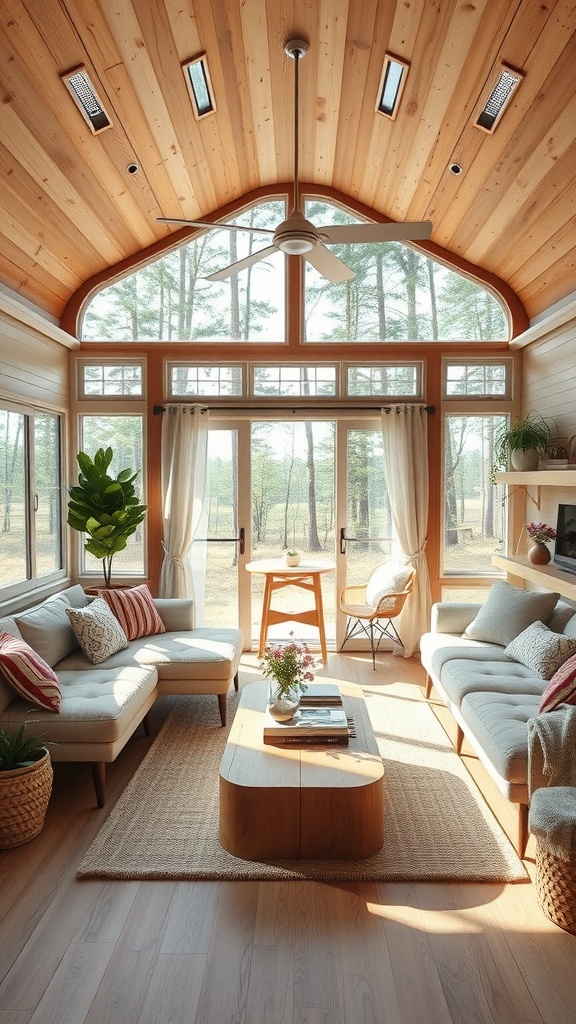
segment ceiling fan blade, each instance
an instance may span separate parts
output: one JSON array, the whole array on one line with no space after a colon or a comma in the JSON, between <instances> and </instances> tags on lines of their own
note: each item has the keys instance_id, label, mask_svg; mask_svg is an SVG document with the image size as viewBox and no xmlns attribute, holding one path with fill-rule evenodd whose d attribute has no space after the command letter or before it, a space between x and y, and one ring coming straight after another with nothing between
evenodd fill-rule
<instances>
[{"instance_id":1,"label":"ceiling fan blade","mask_svg":"<svg viewBox=\"0 0 576 1024\"><path fill-rule=\"evenodd\" d=\"M355 272L348 267L333 253L320 243L304 254L304 258L321 274L329 281L334 284L341 283L356 277Z\"/></svg>"},{"instance_id":2,"label":"ceiling fan blade","mask_svg":"<svg viewBox=\"0 0 576 1024\"><path fill-rule=\"evenodd\" d=\"M248 256L232 264L225 268L210 275L206 276L205 280L212 281L224 280L251 266L275 252L279 251L276 245L271 245Z\"/></svg>"},{"instance_id":3,"label":"ceiling fan blade","mask_svg":"<svg viewBox=\"0 0 576 1024\"><path fill-rule=\"evenodd\" d=\"M432 222L426 221L424 222L406 222L370 223L326 226L318 229L323 241L328 244L374 242L403 241L426 239L430 238L432 226Z\"/></svg>"},{"instance_id":4,"label":"ceiling fan blade","mask_svg":"<svg viewBox=\"0 0 576 1024\"><path fill-rule=\"evenodd\" d=\"M155 220L160 223L203 228L208 228L216 230L224 229L271 235L274 233L274 228L268 229L230 223L188 220L184 219L159 217Z\"/></svg>"}]
</instances>

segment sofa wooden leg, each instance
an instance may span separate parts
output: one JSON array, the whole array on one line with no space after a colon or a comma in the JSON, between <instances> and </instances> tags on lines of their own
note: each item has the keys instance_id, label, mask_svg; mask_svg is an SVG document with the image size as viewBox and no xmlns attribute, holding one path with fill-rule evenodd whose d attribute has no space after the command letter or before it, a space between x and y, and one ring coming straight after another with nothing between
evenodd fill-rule
<instances>
[{"instance_id":1,"label":"sofa wooden leg","mask_svg":"<svg viewBox=\"0 0 576 1024\"><path fill-rule=\"evenodd\" d=\"M464 738L464 734L460 726L457 726L456 740L455 747L456 751L460 756Z\"/></svg>"},{"instance_id":2,"label":"sofa wooden leg","mask_svg":"<svg viewBox=\"0 0 576 1024\"><path fill-rule=\"evenodd\" d=\"M218 694L217 696L222 727L226 725L227 717L227 694Z\"/></svg>"},{"instance_id":3,"label":"sofa wooden leg","mask_svg":"<svg viewBox=\"0 0 576 1024\"><path fill-rule=\"evenodd\" d=\"M237 692L239 687L239 674L237 671L236 673L233 680L234 686L235 691Z\"/></svg>"},{"instance_id":4,"label":"sofa wooden leg","mask_svg":"<svg viewBox=\"0 0 576 1024\"><path fill-rule=\"evenodd\" d=\"M97 801L98 807L104 807L105 803L105 762L95 762L91 764L93 780Z\"/></svg>"},{"instance_id":5,"label":"sofa wooden leg","mask_svg":"<svg viewBox=\"0 0 576 1024\"><path fill-rule=\"evenodd\" d=\"M148 737L151 735L150 722L150 716L148 712L142 720L142 724L145 736Z\"/></svg>"},{"instance_id":6,"label":"sofa wooden leg","mask_svg":"<svg viewBox=\"0 0 576 1024\"><path fill-rule=\"evenodd\" d=\"M525 855L528 838L528 819L529 809L527 804L520 804L518 808L518 832L517 851L520 858L523 859Z\"/></svg>"},{"instance_id":7,"label":"sofa wooden leg","mask_svg":"<svg viewBox=\"0 0 576 1024\"><path fill-rule=\"evenodd\" d=\"M426 676L425 689L424 695L427 700L430 696L432 688L432 681L431 677L427 674Z\"/></svg>"}]
</instances>

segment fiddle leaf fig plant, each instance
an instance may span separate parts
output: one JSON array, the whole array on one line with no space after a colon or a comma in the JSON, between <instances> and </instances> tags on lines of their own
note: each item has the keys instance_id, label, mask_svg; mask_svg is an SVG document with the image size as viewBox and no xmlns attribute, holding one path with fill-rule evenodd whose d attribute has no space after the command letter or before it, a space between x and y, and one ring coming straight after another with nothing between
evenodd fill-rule
<instances>
[{"instance_id":1,"label":"fiddle leaf fig plant","mask_svg":"<svg viewBox=\"0 0 576 1024\"><path fill-rule=\"evenodd\" d=\"M93 459L82 450L76 456L80 469L77 485L69 487L68 526L86 535L84 549L102 562L105 587L110 587L112 561L115 554L125 549L129 537L133 535L144 519L148 506L141 504L133 484L139 473L125 468L115 477L110 476L108 471L113 458L113 448L99 448Z\"/></svg>"}]
</instances>

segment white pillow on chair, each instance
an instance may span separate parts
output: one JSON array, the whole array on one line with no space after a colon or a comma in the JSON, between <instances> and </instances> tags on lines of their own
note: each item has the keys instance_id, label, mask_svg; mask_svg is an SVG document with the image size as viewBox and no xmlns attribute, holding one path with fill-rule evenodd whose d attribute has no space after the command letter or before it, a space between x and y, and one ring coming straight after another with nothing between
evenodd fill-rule
<instances>
[{"instance_id":1,"label":"white pillow on chair","mask_svg":"<svg viewBox=\"0 0 576 1024\"><path fill-rule=\"evenodd\" d=\"M383 564L374 570L366 587L366 603L374 608L384 596L403 592L413 571L410 566L394 564Z\"/></svg>"}]
</instances>

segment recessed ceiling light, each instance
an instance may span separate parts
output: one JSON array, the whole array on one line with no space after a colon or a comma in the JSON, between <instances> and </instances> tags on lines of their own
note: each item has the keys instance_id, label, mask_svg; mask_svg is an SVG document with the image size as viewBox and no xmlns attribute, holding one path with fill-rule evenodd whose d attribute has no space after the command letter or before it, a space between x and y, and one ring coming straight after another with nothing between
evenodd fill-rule
<instances>
[{"instance_id":1,"label":"recessed ceiling light","mask_svg":"<svg viewBox=\"0 0 576 1024\"><path fill-rule=\"evenodd\" d=\"M80 66L61 75L61 79L68 89L76 105L93 133L97 134L113 124L109 117L84 66Z\"/></svg>"},{"instance_id":2,"label":"recessed ceiling light","mask_svg":"<svg viewBox=\"0 0 576 1024\"><path fill-rule=\"evenodd\" d=\"M502 64L501 69L497 74L496 81L492 80L490 90L479 114L474 123L476 127L488 133L493 132L523 77L523 73L516 70L506 64Z\"/></svg>"},{"instance_id":3,"label":"recessed ceiling light","mask_svg":"<svg viewBox=\"0 0 576 1024\"><path fill-rule=\"evenodd\" d=\"M201 53L195 57L182 63L182 68L192 103L194 114L197 120L215 111L216 106L207 62L206 53Z\"/></svg>"},{"instance_id":4,"label":"recessed ceiling light","mask_svg":"<svg viewBox=\"0 0 576 1024\"><path fill-rule=\"evenodd\" d=\"M449 166L449 170L452 174L457 176L461 174L463 170L462 166L457 163L451 163Z\"/></svg>"},{"instance_id":5,"label":"recessed ceiling light","mask_svg":"<svg viewBox=\"0 0 576 1024\"><path fill-rule=\"evenodd\" d=\"M395 119L410 64L386 52L384 59L383 67L377 95L376 111L393 120Z\"/></svg>"}]
</instances>

